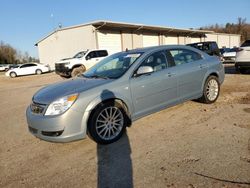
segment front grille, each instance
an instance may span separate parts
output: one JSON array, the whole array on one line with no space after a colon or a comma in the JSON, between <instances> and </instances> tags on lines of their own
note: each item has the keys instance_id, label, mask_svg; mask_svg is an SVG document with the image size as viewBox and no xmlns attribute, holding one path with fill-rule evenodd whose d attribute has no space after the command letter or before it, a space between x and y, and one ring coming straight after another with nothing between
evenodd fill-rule
<instances>
[{"instance_id":1,"label":"front grille","mask_svg":"<svg viewBox=\"0 0 250 188\"><path fill-rule=\"evenodd\" d=\"M69 70L68 67L66 67L64 63L57 63L59 64L55 64L55 71L58 72L65 72Z\"/></svg>"},{"instance_id":2,"label":"front grille","mask_svg":"<svg viewBox=\"0 0 250 188\"><path fill-rule=\"evenodd\" d=\"M45 109L46 105L36 103L32 103L30 106L32 112L36 114L43 114Z\"/></svg>"}]
</instances>

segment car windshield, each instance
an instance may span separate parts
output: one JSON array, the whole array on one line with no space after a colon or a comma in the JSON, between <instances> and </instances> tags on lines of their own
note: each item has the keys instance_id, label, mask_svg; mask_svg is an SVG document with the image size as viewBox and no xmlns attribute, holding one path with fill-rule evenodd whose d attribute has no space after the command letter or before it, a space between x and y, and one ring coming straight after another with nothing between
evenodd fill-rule
<instances>
[{"instance_id":1,"label":"car windshield","mask_svg":"<svg viewBox=\"0 0 250 188\"><path fill-rule=\"evenodd\" d=\"M82 51L78 53L74 56L72 57L75 58L80 58L84 56L87 52L88 51Z\"/></svg>"},{"instance_id":2,"label":"car windshield","mask_svg":"<svg viewBox=\"0 0 250 188\"><path fill-rule=\"evenodd\" d=\"M84 77L91 78L106 78L115 79L121 77L129 68L142 54L141 52L137 53L125 52L121 52L112 55L104 59L87 71L83 74Z\"/></svg>"}]
</instances>

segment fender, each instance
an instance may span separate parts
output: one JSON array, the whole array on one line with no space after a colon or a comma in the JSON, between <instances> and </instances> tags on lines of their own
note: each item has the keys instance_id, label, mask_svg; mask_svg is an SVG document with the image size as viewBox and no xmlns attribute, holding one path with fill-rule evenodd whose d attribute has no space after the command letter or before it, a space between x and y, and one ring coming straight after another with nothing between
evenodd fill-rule
<instances>
[{"instance_id":1,"label":"fender","mask_svg":"<svg viewBox=\"0 0 250 188\"><path fill-rule=\"evenodd\" d=\"M120 101L124 104L126 105L127 110L129 114L130 115L133 111L133 106L129 99L123 95L122 94L110 91L107 90L106 92L101 95L101 96L102 97L98 96L89 103L85 111L86 112L92 111L95 107L101 103L106 100L113 99L119 100Z\"/></svg>"}]
</instances>

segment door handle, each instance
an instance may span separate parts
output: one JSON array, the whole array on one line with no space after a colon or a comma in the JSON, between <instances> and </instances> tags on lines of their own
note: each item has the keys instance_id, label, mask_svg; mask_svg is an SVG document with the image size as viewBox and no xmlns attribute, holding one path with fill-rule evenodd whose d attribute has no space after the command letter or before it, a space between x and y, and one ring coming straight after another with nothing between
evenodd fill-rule
<instances>
[{"instance_id":1,"label":"door handle","mask_svg":"<svg viewBox=\"0 0 250 188\"><path fill-rule=\"evenodd\" d=\"M96 59L97 62L99 59Z\"/></svg>"},{"instance_id":2,"label":"door handle","mask_svg":"<svg viewBox=\"0 0 250 188\"><path fill-rule=\"evenodd\" d=\"M206 68L208 66L201 64L199 66L202 70L202 68Z\"/></svg>"}]
</instances>

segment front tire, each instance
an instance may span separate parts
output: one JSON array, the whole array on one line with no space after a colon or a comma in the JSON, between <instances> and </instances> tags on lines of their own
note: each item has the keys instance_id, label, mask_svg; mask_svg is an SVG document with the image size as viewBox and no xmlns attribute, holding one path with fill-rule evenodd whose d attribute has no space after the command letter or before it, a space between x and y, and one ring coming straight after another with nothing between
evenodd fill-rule
<instances>
[{"instance_id":1,"label":"front tire","mask_svg":"<svg viewBox=\"0 0 250 188\"><path fill-rule=\"evenodd\" d=\"M75 77L80 75L84 73L86 70L85 66L83 65L80 66L75 68L74 68L71 73L71 77Z\"/></svg>"},{"instance_id":2,"label":"front tire","mask_svg":"<svg viewBox=\"0 0 250 188\"><path fill-rule=\"evenodd\" d=\"M10 77L12 78L14 78L18 75L14 72L10 72Z\"/></svg>"},{"instance_id":3,"label":"front tire","mask_svg":"<svg viewBox=\"0 0 250 188\"><path fill-rule=\"evenodd\" d=\"M124 132L128 123L126 116L126 112L124 110L122 105L114 101L112 101L100 105L97 107L91 116L88 125L88 133L91 138L96 142L99 144L109 144L114 142L120 139Z\"/></svg>"},{"instance_id":4,"label":"front tire","mask_svg":"<svg viewBox=\"0 0 250 188\"><path fill-rule=\"evenodd\" d=\"M218 98L220 90L220 84L217 77L215 76L209 76L206 81L204 85L203 91L203 95L199 100L204 103L209 104L214 103Z\"/></svg>"}]
</instances>

